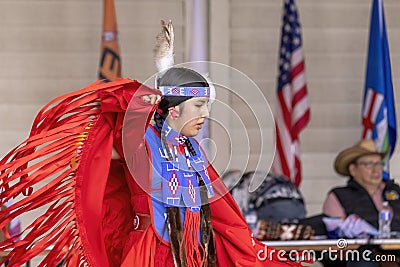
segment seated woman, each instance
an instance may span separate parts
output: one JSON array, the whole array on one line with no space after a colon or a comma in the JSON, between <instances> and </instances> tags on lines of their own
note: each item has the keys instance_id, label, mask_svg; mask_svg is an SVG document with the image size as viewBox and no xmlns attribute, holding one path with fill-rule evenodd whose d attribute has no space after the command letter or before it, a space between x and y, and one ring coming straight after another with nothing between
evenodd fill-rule
<instances>
[{"instance_id":1,"label":"seated woman","mask_svg":"<svg viewBox=\"0 0 400 267\"><path fill-rule=\"evenodd\" d=\"M351 147L340 152L335 159L335 169L338 174L349 177L346 186L333 188L329 193L323 205L323 213L329 216L334 217L345 218L351 214L355 214L366 221L378 230L378 213L382 209L384 201L388 201L394 212L394 216L391 223L392 230L400 231L400 187L391 180L384 181L382 178L383 160L388 152L378 152L373 140L365 139L358 142ZM355 266L370 267L378 266L378 262L365 260L351 261L342 264L348 266ZM370 247L363 247L359 250L370 249L378 253L397 254L392 251L378 251L374 248ZM337 262L332 265L327 261L326 266L339 266Z\"/></svg>"}]
</instances>

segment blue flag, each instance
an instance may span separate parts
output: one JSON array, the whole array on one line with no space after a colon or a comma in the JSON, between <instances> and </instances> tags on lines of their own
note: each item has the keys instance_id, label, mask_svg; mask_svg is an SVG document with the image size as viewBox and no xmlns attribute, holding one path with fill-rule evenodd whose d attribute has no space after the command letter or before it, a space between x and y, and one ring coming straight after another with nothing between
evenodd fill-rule
<instances>
[{"instance_id":1,"label":"blue flag","mask_svg":"<svg viewBox=\"0 0 400 267\"><path fill-rule=\"evenodd\" d=\"M373 139L379 151L386 151L390 148L390 152L385 161L385 167L383 173L383 179L389 179L389 160L395 148L396 142L396 119L391 72L391 68L384 13L383 0L373 0L371 16L368 54L365 87L363 103L362 118L363 130L362 137L366 139Z\"/></svg>"}]
</instances>

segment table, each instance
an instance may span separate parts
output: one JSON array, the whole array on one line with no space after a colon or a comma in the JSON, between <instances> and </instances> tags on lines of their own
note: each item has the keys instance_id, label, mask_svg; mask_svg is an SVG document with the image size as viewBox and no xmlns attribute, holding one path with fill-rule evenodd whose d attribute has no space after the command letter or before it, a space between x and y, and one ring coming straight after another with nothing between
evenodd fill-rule
<instances>
[{"instance_id":1,"label":"table","mask_svg":"<svg viewBox=\"0 0 400 267\"><path fill-rule=\"evenodd\" d=\"M382 249L389 250L400 250L400 239L366 239L332 239L310 240L299 240L277 241L263 241L262 243L277 249L287 250L312 250L319 251L331 248L332 249L356 249L362 245L379 245Z\"/></svg>"}]
</instances>

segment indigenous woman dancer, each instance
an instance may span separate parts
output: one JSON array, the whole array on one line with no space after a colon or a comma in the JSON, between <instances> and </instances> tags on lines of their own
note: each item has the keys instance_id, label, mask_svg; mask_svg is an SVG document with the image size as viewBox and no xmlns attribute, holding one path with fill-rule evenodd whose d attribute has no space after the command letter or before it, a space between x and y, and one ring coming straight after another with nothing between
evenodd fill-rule
<instances>
[{"instance_id":1,"label":"indigenous woman dancer","mask_svg":"<svg viewBox=\"0 0 400 267\"><path fill-rule=\"evenodd\" d=\"M0 161L1 180L0 206L12 198L23 196L12 205L0 211L0 226L8 239L0 244L0 251L11 250L6 258L11 266L19 266L47 249L51 250L42 262L42 266L55 266L60 263L70 266L176 266L180 267L207 266L290 266L289 262L281 262L272 254L265 258L266 248L254 239L236 204L206 158L199 144L193 139L198 133L209 114L208 107L212 87L202 75L188 68L164 67L157 78L157 89L150 88L130 79L120 79L109 83L98 82L78 91L57 98L44 107L36 117L29 138ZM48 209L27 227L20 236L10 237L5 227L9 221L22 213L44 206ZM172 55L173 32L171 23L163 25L162 39L169 50L167 54ZM158 51L159 59L164 62L172 62L162 57Z\"/></svg>"}]
</instances>

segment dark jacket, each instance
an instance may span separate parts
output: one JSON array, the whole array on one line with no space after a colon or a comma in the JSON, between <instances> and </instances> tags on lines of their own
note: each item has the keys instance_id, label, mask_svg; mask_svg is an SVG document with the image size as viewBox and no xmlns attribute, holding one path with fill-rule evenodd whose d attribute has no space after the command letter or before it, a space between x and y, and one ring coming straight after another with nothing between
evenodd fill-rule
<instances>
[{"instance_id":1,"label":"dark jacket","mask_svg":"<svg viewBox=\"0 0 400 267\"><path fill-rule=\"evenodd\" d=\"M336 196L344 209L347 216L351 214L356 214L378 229L378 211L371 197L365 189L358 183L354 179L350 179L345 187L338 187L331 190ZM383 191L383 197L384 201L388 201L394 212L394 216L391 225L392 230L400 231L400 188L393 180L389 180L385 182L385 187Z\"/></svg>"}]
</instances>

